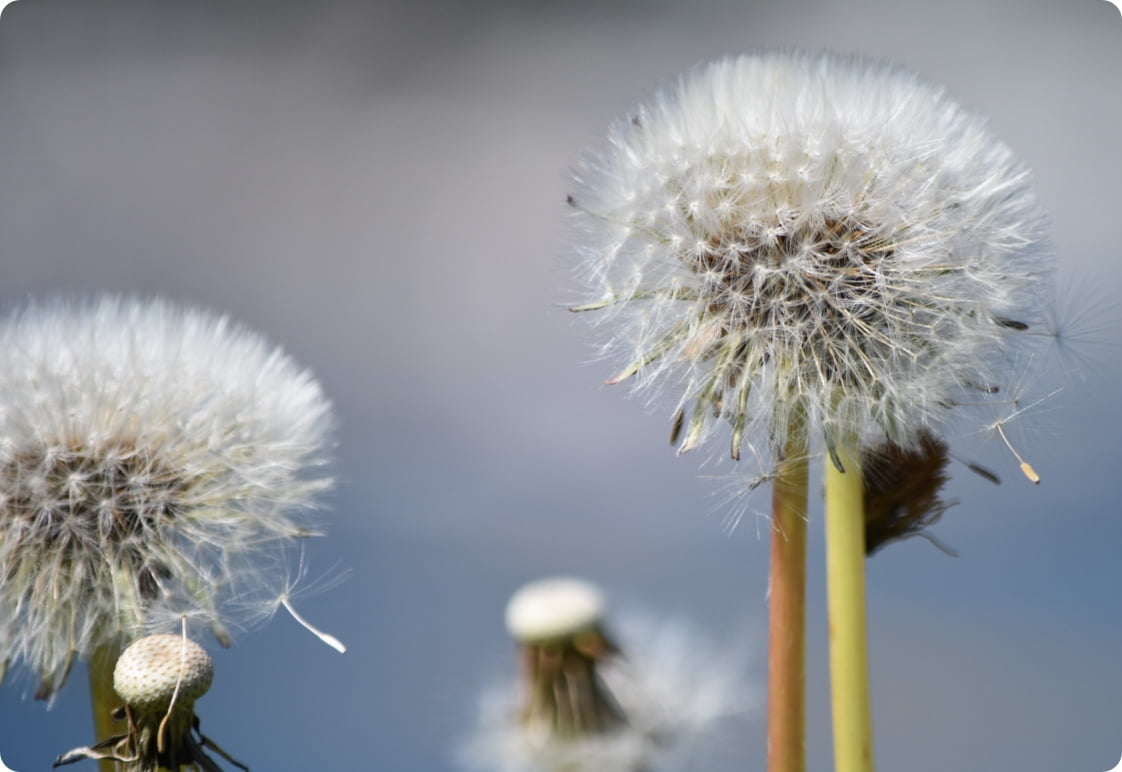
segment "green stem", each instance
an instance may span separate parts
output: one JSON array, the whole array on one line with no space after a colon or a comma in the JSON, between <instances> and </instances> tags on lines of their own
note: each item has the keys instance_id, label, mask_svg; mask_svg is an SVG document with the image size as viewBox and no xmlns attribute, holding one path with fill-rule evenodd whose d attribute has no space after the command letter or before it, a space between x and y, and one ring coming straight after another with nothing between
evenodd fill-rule
<instances>
[{"instance_id":1,"label":"green stem","mask_svg":"<svg viewBox=\"0 0 1122 772\"><path fill-rule=\"evenodd\" d=\"M96 649L89 658L88 665L95 738L95 742L101 741L118 733L118 728L112 716L112 711L121 705L121 700L113 689L113 673L120 650L118 645L105 644ZM117 766L115 761L103 759L98 762L101 772L116 772Z\"/></svg>"},{"instance_id":2,"label":"green stem","mask_svg":"<svg viewBox=\"0 0 1122 772\"><path fill-rule=\"evenodd\" d=\"M827 565L830 657L835 766L836 772L873 772L873 756L867 648L864 573L865 551L863 481L853 450L844 444L836 447L836 456L845 471L840 471L834 461L828 458L825 463Z\"/></svg>"},{"instance_id":3,"label":"green stem","mask_svg":"<svg viewBox=\"0 0 1122 772\"><path fill-rule=\"evenodd\" d=\"M805 614L808 468L805 423L799 419L793 428L773 485L771 546L769 588L768 707L768 730L767 755L769 772L805 772Z\"/></svg>"}]
</instances>

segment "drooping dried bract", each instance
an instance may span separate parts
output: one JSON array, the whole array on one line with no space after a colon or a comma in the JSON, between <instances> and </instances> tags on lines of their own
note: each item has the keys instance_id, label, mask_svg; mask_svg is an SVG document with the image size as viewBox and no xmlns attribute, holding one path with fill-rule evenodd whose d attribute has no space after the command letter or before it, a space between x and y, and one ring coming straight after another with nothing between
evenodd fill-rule
<instances>
[{"instance_id":1,"label":"drooping dried bract","mask_svg":"<svg viewBox=\"0 0 1122 772\"><path fill-rule=\"evenodd\" d=\"M804 405L813 436L854 435L865 444L880 436L911 448L967 394L973 403L1001 385L1014 343L1028 345L1024 330L1041 320L1046 268L1039 252L1045 226L1025 169L980 119L908 72L865 61L828 56L776 54L720 61L689 74L612 129L610 148L582 164L574 196L582 272L595 298L573 309L594 312L607 333L605 349L628 363L609 382L635 377L638 385L679 391L674 433L683 452L698 445L720 420L732 424L732 455L738 458L744 441L761 450L781 446Z\"/></svg>"},{"instance_id":2,"label":"drooping dried bract","mask_svg":"<svg viewBox=\"0 0 1122 772\"><path fill-rule=\"evenodd\" d=\"M306 514L330 481L324 470L331 429L330 406L313 377L259 337L224 317L167 303L107 297L95 301L35 303L0 320L0 661L22 661L40 675L39 697L50 697L62 684L74 659L186 618L205 623L226 643L228 626L241 622L236 610L281 579L281 549L311 532Z\"/></svg>"},{"instance_id":3,"label":"drooping dried bract","mask_svg":"<svg viewBox=\"0 0 1122 772\"><path fill-rule=\"evenodd\" d=\"M862 452L861 469L864 479L864 506L866 555L871 556L889 543L913 536L922 536L950 554L955 554L924 530L935 522L955 503L943 501L941 491L947 480L946 469L949 459L949 450L946 443L931 435L923 434L916 448L905 448L887 441Z\"/></svg>"}]
</instances>

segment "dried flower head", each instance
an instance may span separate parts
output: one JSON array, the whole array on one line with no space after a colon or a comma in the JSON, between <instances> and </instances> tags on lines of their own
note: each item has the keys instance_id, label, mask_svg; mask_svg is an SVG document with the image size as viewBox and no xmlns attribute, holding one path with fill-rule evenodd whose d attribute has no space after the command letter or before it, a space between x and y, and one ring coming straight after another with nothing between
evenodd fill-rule
<instances>
[{"instance_id":1,"label":"dried flower head","mask_svg":"<svg viewBox=\"0 0 1122 772\"><path fill-rule=\"evenodd\" d=\"M616 702L602 682L598 673L599 664L619 653L602 627L603 599L598 589L586 582L574 579L548 579L526 585L513 595L506 608L507 631L522 644L523 675L526 692L520 720L529 733L568 739L608 732L625 724L626 720Z\"/></svg>"},{"instance_id":2,"label":"dried flower head","mask_svg":"<svg viewBox=\"0 0 1122 772\"><path fill-rule=\"evenodd\" d=\"M711 733L722 720L747 708L740 664L711 649L694 631L681 625L623 624L629 645L625 653L605 630L603 596L595 586L575 578L552 578L527 584L509 600L506 616L508 630L520 646L520 683L503 687L485 696L478 729L461 750L461 762L466 768L494 772L631 772L682 768L685 755L692 758L699 745L715 745L690 741Z\"/></svg>"},{"instance_id":3,"label":"dried flower head","mask_svg":"<svg viewBox=\"0 0 1122 772\"><path fill-rule=\"evenodd\" d=\"M77 748L58 757L55 767L87 759L106 759L123 763L129 772L154 772L158 769L178 770L183 766L218 772L219 768L204 750L210 748L241 769L249 769L233 759L199 731L200 723L194 712L194 702L209 690L213 677L213 662L202 647L184 636L156 634L139 639L128 646L117 661L113 676L114 689L125 703L119 714L127 723L127 733L109 738L89 747Z\"/></svg>"},{"instance_id":4,"label":"dried flower head","mask_svg":"<svg viewBox=\"0 0 1122 772\"><path fill-rule=\"evenodd\" d=\"M605 349L628 362L608 383L635 377L639 387L672 385L681 392L674 423L682 452L697 446L721 419L732 424L732 456L738 459L743 442L780 448L804 411L813 436L853 435L864 445L884 436L898 445L915 448L926 430L939 424L966 391L992 392L1001 382L1014 337L1042 319L1047 267L1040 253L1045 221L1029 185L1029 172L978 118L909 72L859 59L774 53L716 62L687 75L612 129L609 148L581 166L570 202L576 211L583 273L596 298L573 309L596 312L609 333Z\"/></svg>"},{"instance_id":5,"label":"dried flower head","mask_svg":"<svg viewBox=\"0 0 1122 772\"><path fill-rule=\"evenodd\" d=\"M870 557L889 543L913 536L922 536L950 555L956 553L924 530L939 520L945 511L956 503L941 499L941 491L948 479L946 469L949 459L949 449L945 442L932 435L926 433L921 436L917 447L906 449L889 441L863 450L861 464L864 481L865 551Z\"/></svg>"},{"instance_id":6,"label":"dried flower head","mask_svg":"<svg viewBox=\"0 0 1122 772\"><path fill-rule=\"evenodd\" d=\"M87 302L34 303L0 321L0 661L21 660L40 675L39 697L49 697L61 686L75 658L165 627L181 618L204 622L225 645L228 626L239 623L229 602L259 593L282 566L282 548L309 534L306 513L331 482L323 470L332 423L329 405L313 376L255 334L221 316L164 302L107 297Z\"/></svg>"}]
</instances>

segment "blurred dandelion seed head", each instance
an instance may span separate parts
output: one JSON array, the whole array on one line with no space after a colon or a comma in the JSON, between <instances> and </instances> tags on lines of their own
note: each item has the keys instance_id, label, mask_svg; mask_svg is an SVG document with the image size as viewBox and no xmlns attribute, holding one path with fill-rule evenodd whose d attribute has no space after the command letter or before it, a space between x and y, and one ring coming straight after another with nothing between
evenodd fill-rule
<instances>
[{"instance_id":1,"label":"blurred dandelion seed head","mask_svg":"<svg viewBox=\"0 0 1122 772\"><path fill-rule=\"evenodd\" d=\"M601 624L605 609L605 602L601 592L596 586L579 579L560 577L535 581L521 587L508 601L505 614L507 630L514 638L524 643L537 643L569 638L597 627Z\"/></svg>"},{"instance_id":2,"label":"blurred dandelion seed head","mask_svg":"<svg viewBox=\"0 0 1122 772\"><path fill-rule=\"evenodd\" d=\"M520 643L524 690L520 721L527 734L558 741L577 741L584 737L606 734L626 725L627 719L600 675L600 668L619 653L603 626L604 600L598 588L587 582L570 578L553 578L532 582L519 589L508 602L505 615L508 632Z\"/></svg>"},{"instance_id":3,"label":"blurred dandelion seed head","mask_svg":"<svg viewBox=\"0 0 1122 772\"><path fill-rule=\"evenodd\" d=\"M229 627L241 623L230 602L261 591L280 567L283 547L311 533L308 512L332 482L325 470L333 424L329 404L315 379L278 349L226 317L163 302L107 297L93 300L33 303L0 319L0 647L0 660L21 661L40 675L39 697L49 697L60 687L74 658L184 620L204 623L226 644Z\"/></svg>"},{"instance_id":4,"label":"blurred dandelion seed head","mask_svg":"<svg viewBox=\"0 0 1122 772\"><path fill-rule=\"evenodd\" d=\"M1001 383L1011 351L1032 343L1023 332L1044 322L1049 266L1041 250L1046 220L1030 188L1029 172L981 120L911 73L864 60L827 55L773 54L720 61L691 72L612 128L607 150L587 156L577 172L573 196L581 272L595 299L573 309L592 312L605 333L604 352L627 363L609 383L632 378L639 389L667 389L679 393L674 435L682 452L698 445L724 420L732 424L732 456L739 458L741 444L780 448L804 406L813 434L853 434L867 444L884 438L914 448L926 430L942 423L960 393Z\"/></svg>"},{"instance_id":5,"label":"blurred dandelion seed head","mask_svg":"<svg viewBox=\"0 0 1122 772\"><path fill-rule=\"evenodd\" d=\"M463 768L493 772L636 772L651 769L676 769L703 762L701 749L718 750L717 731L725 720L753 708L754 690L744 684L743 646L735 659L715 647L689 625L625 617L621 626L624 645L618 646L605 630L603 594L594 586L579 579L546 579L526 585L513 596L507 608L507 627L520 645L521 679L488 691L483 698L477 728L458 751Z\"/></svg>"}]
</instances>

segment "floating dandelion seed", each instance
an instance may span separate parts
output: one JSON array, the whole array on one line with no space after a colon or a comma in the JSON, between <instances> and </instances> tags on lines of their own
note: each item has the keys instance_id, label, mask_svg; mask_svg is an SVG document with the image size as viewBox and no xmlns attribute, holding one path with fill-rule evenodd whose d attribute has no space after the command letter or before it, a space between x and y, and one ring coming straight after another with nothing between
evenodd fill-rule
<instances>
[{"instance_id":1,"label":"floating dandelion seed","mask_svg":"<svg viewBox=\"0 0 1122 772\"><path fill-rule=\"evenodd\" d=\"M324 470L332 424L329 405L313 376L258 336L224 317L163 302L108 297L86 302L59 301L33 304L0 320L0 652L0 661L21 661L40 675L39 698L51 697L62 684L75 658L109 651L108 669L123 642L183 618L204 622L224 645L229 642L228 628L241 624L235 605L268 585L282 547L311 534L306 514L331 482Z\"/></svg>"},{"instance_id":2,"label":"floating dandelion seed","mask_svg":"<svg viewBox=\"0 0 1122 772\"><path fill-rule=\"evenodd\" d=\"M89 747L77 748L58 757L55 767L87 759L115 761L124 764L126 772L154 772L158 769L179 770L183 765L209 772L218 772L219 768L204 750L209 748L242 770L249 770L200 732L200 722L194 712L194 702L208 691L213 679L213 662L204 649L185 636L155 634L140 639L129 645L120 656L113 674L114 689L125 704L119 712L127 725L127 733L108 738Z\"/></svg>"},{"instance_id":3,"label":"floating dandelion seed","mask_svg":"<svg viewBox=\"0 0 1122 772\"><path fill-rule=\"evenodd\" d=\"M582 273L593 298L571 309L592 315L605 332L603 352L625 363L606 383L633 382L638 390L675 392L671 439L681 454L701 445L720 424L731 426L730 455L738 460L745 445L774 473L769 662L769 770L804 770L804 601L807 459L821 447L826 453L827 547L836 762L839 770L871 770L872 749L865 644L863 557L866 548L861 448L892 447L895 454L927 453L925 443L971 402L998 401L1014 362L1039 339L1029 332L1045 326L1050 267L1042 252L1046 220L1030 187L1028 171L986 125L935 88L906 71L855 58L774 54L725 60L696 69L613 127L608 150L585 158L568 201L575 211ZM1031 481L1040 479L996 424L997 432ZM889 532L899 532L898 507L888 517Z\"/></svg>"},{"instance_id":4,"label":"floating dandelion seed","mask_svg":"<svg viewBox=\"0 0 1122 772\"><path fill-rule=\"evenodd\" d=\"M555 578L529 583L512 596L506 611L507 629L520 645L521 684L487 695L477 732L462 749L461 760L466 768L491 772L634 772L680 768L683 757L696 750L688 740L709 734L721 720L746 709L740 665L715 652L693 632L679 626L623 625L633 645L623 652L605 630L603 596L595 586L577 579Z\"/></svg>"},{"instance_id":5,"label":"floating dandelion seed","mask_svg":"<svg viewBox=\"0 0 1122 772\"><path fill-rule=\"evenodd\" d=\"M305 596L330 589L343 581L346 577L346 572L323 575L316 578L307 584L303 584L308 574L305 552L301 549L296 571L293 575L287 570L288 562L283 563L287 567L278 593L276 584L271 584L262 588L261 597L251 598L242 604L248 613L248 617L251 624L261 623L273 617L280 608L284 608L295 621L322 642L340 653L346 653L346 646L336 637L317 628L302 616L296 609L293 602L297 596Z\"/></svg>"}]
</instances>

